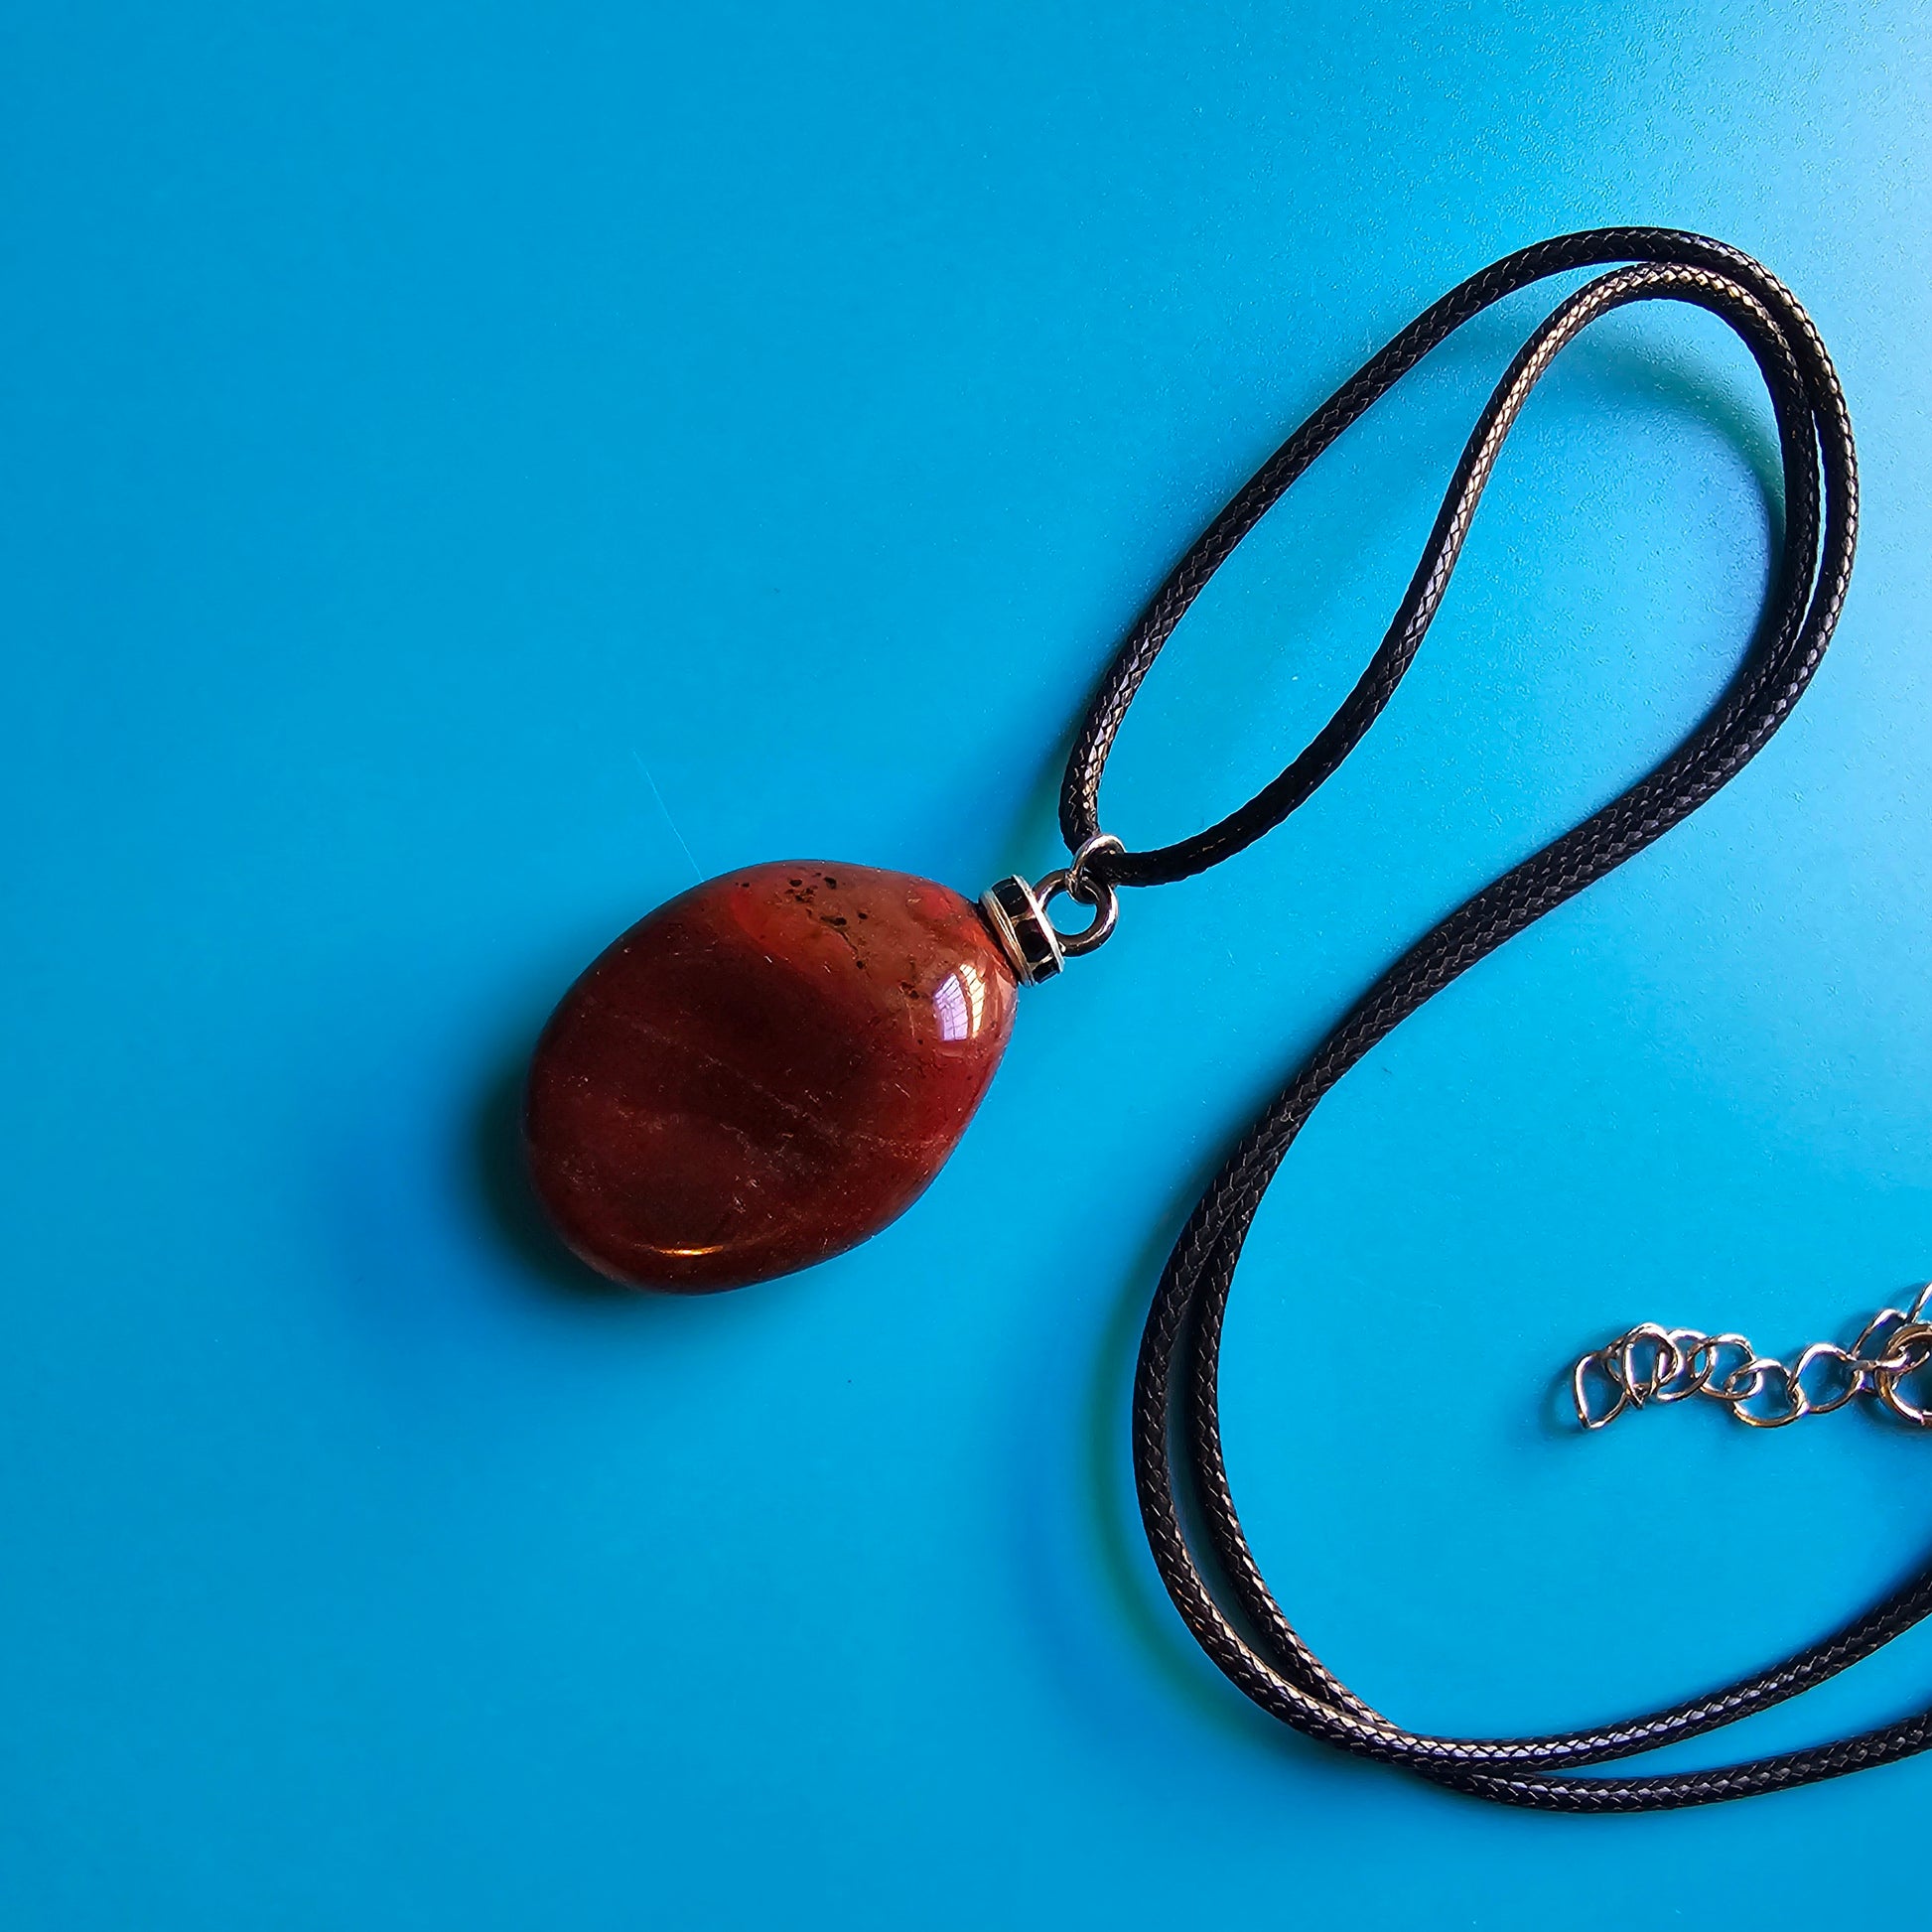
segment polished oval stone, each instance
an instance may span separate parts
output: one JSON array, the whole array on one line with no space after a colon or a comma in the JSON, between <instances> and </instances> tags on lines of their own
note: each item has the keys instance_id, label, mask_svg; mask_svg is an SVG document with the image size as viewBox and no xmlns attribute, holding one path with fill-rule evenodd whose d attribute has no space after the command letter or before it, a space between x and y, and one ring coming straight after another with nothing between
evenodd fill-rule
<instances>
[{"instance_id":1,"label":"polished oval stone","mask_svg":"<svg viewBox=\"0 0 1932 1932\"><path fill-rule=\"evenodd\" d=\"M568 993L541 1035L530 1070L524 1121L530 1167L539 1197L570 1247L601 1273L633 1285L692 1292L731 1288L802 1268L847 1249L897 1218L931 1181L976 1110L1009 1039L1018 988L973 904L941 885L895 872L817 862L759 866L709 881L656 909L605 951Z\"/></svg>"}]
</instances>

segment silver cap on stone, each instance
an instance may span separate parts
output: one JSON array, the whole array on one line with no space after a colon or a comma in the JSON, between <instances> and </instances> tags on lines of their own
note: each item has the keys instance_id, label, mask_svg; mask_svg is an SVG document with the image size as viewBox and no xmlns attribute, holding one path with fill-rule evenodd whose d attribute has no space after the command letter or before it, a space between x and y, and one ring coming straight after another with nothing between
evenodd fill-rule
<instances>
[{"instance_id":1,"label":"silver cap on stone","mask_svg":"<svg viewBox=\"0 0 1932 1932\"><path fill-rule=\"evenodd\" d=\"M1035 888L1017 874L990 887L979 900L982 915L1022 985L1035 985L1061 972L1066 957L1061 941Z\"/></svg>"}]
</instances>

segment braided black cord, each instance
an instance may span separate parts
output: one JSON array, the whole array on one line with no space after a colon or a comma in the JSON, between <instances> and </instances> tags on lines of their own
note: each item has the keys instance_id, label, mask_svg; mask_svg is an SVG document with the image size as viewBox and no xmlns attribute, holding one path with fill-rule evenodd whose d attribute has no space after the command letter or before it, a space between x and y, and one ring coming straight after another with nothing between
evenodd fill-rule
<instances>
[{"instance_id":1,"label":"braided black cord","mask_svg":"<svg viewBox=\"0 0 1932 1932\"><path fill-rule=\"evenodd\" d=\"M1169 1592L1192 1633L1227 1676L1256 1703L1307 1733L1488 1800L1564 1811L1648 1810L1704 1803L1814 1781L1914 1753L1932 1742L1932 1712L1821 1746L1723 1768L1671 1776L1609 1778L1557 1775L1694 1736L1773 1706L1848 1667L1932 1610L1932 1566L1830 1638L1707 1697L1597 1730L1516 1739L1457 1739L1417 1734L1392 1724L1343 1687L1299 1639L1262 1579L1239 1523L1225 1476L1218 1414L1218 1360L1224 1312L1241 1249L1270 1179L1320 1097L1404 1018L1498 945L1656 840L1733 777L1779 727L1815 672L1843 606L1858 523L1856 460L1846 404L1828 354L1800 304L1750 256L1709 238L1657 228L1614 228L1554 238L1497 261L1432 306L1316 410L1221 512L1157 595L1109 670L1069 760L1061 801L1062 829L1073 848L1097 833L1099 778L1126 710L1163 644L1214 570L1318 454L1426 353L1484 307L1541 278L1598 264L1630 263L1571 295L1536 331L1491 397L1459 463L1425 552L1390 629L1358 684L1307 751L1255 798L1208 830L1161 850L1096 857L1092 870L1114 885L1152 885L1186 877L1243 849L1311 794L1367 731L1411 662L1438 608L1502 442L1533 387L1565 344L1609 309L1650 298L1690 302L1723 318L1748 345L1775 406L1784 478L1786 529L1772 597L1749 657L1708 716L1664 762L1606 806L1476 895L1414 945L1349 1012L1243 1138L1190 1216L1169 1260L1148 1318L1136 1373L1133 1426L1137 1486L1150 1545ZM1175 1506L1176 1450L1209 1548L1197 1552Z\"/></svg>"}]
</instances>

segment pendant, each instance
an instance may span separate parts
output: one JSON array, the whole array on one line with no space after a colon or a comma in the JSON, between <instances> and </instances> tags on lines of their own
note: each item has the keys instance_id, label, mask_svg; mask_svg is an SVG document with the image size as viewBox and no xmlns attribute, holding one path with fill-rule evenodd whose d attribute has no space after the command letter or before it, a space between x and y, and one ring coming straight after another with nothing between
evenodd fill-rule
<instances>
[{"instance_id":1,"label":"pendant","mask_svg":"<svg viewBox=\"0 0 1932 1932\"><path fill-rule=\"evenodd\" d=\"M594 1269L625 1285L681 1292L725 1290L792 1272L847 1250L897 1219L933 1180L981 1102L1011 1036L1019 985L1051 976L1068 951L1099 943L1113 924L1113 891L1071 868L1033 886L1014 878L991 890L979 906L938 883L876 868L818 863L764 864L710 880L657 908L616 941L570 989L540 1035L528 1077L523 1130L537 1196L567 1244ZM1088 931L1068 936L1051 927L1046 901L1074 889L1100 907Z\"/></svg>"}]
</instances>

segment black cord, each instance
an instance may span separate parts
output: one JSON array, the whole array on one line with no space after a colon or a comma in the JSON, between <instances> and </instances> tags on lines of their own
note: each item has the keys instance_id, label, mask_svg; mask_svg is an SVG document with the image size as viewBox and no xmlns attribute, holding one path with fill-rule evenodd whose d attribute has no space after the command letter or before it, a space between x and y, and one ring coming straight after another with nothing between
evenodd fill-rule
<instances>
[{"instance_id":1,"label":"black cord","mask_svg":"<svg viewBox=\"0 0 1932 1932\"><path fill-rule=\"evenodd\" d=\"M1786 1700L1863 1658L1932 1609L1932 1566L1830 1638L1711 1695L1603 1728L1512 1740L1435 1737L1402 1729L1345 1689L1297 1636L1261 1577L1235 1511L1224 1468L1218 1411L1219 1350L1226 1305L1242 1246L1270 1180L1320 1097L1404 1018L1496 947L1659 838L1730 780L1779 728L1815 672L1843 607L1858 524L1856 458L1843 392L1815 327L1791 294L1753 258L1711 238L1656 228L1610 228L1558 237L1512 254L1470 278L1417 318L1303 424L1216 518L1159 591L1106 675L1069 760L1059 808L1065 839L1075 850L1098 832L1098 789L1108 755L1131 700L1174 626L1214 571L1311 462L1436 345L1493 302L1539 279L1586 267L1626 263L1568 297L1531 337L1482 411L1396 618L1357 686L1305 752L1252 800L1207 830L1158 851L1096 855L1090 872L1114 886L1167 884L1227 859L1277 824L1334 771L1390 699L1436 614L1503 439L1552 358L1588 324L1614 308L1654 298L1690 302L1724 319L1748 345L1772 397L1782 457L1786 525L1772 598L1748 659L1710 713L1667 759L1605 807L1477 894L1415 944L1345 1016L1245 1135L1192 1212L1167 1264L1144 1331L1134 1387L1133 1440L1140 1505L1157 1567L1183 1620L1219 1668L1256 1703L1304 1732L1491 1801L1566 1811L1636 1811L1706 1803L1813 1781L1912 1754L1932 1742L1932 1711L1835 1742L1718 1769L1665 1776L1556 1776L1707 1732ZM1174 1495L1177 1460L1201 1526L1197 1540L1184 1528Z\"/></svg>"}]
</instances>

